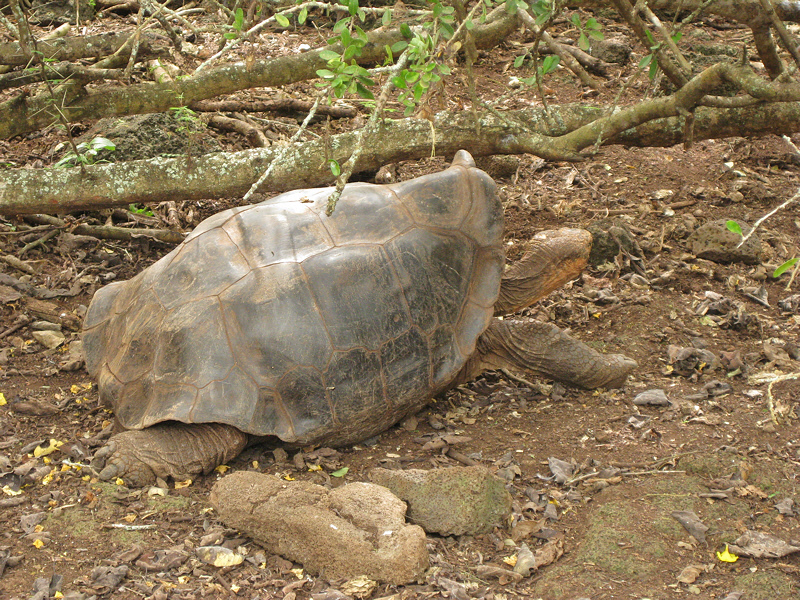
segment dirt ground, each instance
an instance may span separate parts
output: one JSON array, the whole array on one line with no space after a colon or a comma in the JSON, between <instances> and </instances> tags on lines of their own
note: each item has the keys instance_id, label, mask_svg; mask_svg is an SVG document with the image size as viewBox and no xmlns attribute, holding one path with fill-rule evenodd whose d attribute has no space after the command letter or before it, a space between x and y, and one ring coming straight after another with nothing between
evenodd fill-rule
<instances>
[{"instance_id":1,"label":"dirt ground","mask_svg":"<svg viewBox=\"0 0 800 600\"><path fill-rule=\"evenodd\" d=\"M563 226L590 227L610 218L627 227L643 252L641 258L620 253L528 311L606 352L625 353L640 364L623 390L583 391L536 381L533 386L493 373L435 400L419 414L366 443L321 456L254 446L228 465L233 470L247 469L330 485L366 480L375 466L431 468L462 464L443 451L425 451L422 444L444 433L458 435L452 448L505 478L515 501L511 522L488 535L456 538L428 536L432 567L426 581L403 587L356 588L347 582L308 577L298 565L265 553L256 543L217 522L207 496L219 472L189 483L171 482L165 496L98 481L85 465L113 421L84 369L66 370L69 342L78 339L80 319L95 290L109 280L129 278L170 250L171 245L144 239L121 243L60 234L30 247L53 229L10 217L0 224L1 255L25 260L31 274L0 262L1 273L36 287L38 296L0 285L0 416L0 598L32 598L36 579L44 577L44 597L89 598L343 598L454 598L576 600L580 598L789 600L800 595L800 555L722 561L717 554L749 529L800 545L800 440L797 417L800 382L790 379L768 383L762 377L799 373L800 302L782 309L778 303L799 292L797 279L787 291L790 272L773 279L773 269L800 252L800 215L797 203L775 214L758 227L763 253L761 265L721 264L693 257L686 238L696 226L721 217L751 224L800 188L800 167L789 146L778 137L698 142L690 150L604 148L583 164L547 163L526 155L495 176L507 215L506 236L509 258L517 257L533 232ZM506 86L515 56L530 38L520 33L500 48L482 54L475 73L479 92L488 98ZM26 167L53 164L57 132L48 131L0 143L0 161ZM511 568L522 541L533 550L555 541L564 554L518 582L478 575L479 564ZM220 569L198 561L193 550L211 539L247 555L242 565ZM714 48L745 37L743 32L708 28L691 30L683 41L691 48ZM548 80L553 105L578 100L583 94L569 73L561 69ZM32 321L60 322L67 341L51 351L33 338ZM642 56L616 69L595 101L611 101ZM397 166L401 180L443 168L447 156ZM704 541L694 538L671 514L692 510L707 527ZM237 200L186 203L178 209L198 220ZM302 31L270 37L273 48L316 42L316 33ZM664 390L670 406L635 406L634 397L651 388ZM572 462L576 468L565 485L552 480L549 458ZM459 68L444 102L468 101ZM641 76L622 98L629 103L647 93L647 77ZM244 138L209 132L228 150L246 147ZM508 107L540 102L531 90L515 94ZM73 215L76 220L102 224L112 217L111 212ZM699 358L675 360L679 349L694 348L710 351ZM92 27L98 31L129 22L101 20ZM286 92L302 98L312 87L299 84ZM626 34L624 28L603 20L608 33ZM47 454L52 439L64 444ZM330 475L347 466L344 477ZM720 296L730 300L713 309Z\"/></svg>"}]
</instances>

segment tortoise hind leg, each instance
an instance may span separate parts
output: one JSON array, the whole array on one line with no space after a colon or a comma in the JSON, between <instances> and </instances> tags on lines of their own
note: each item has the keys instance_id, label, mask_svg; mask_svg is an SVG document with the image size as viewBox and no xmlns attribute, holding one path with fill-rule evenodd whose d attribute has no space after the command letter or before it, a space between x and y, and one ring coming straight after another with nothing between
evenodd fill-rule
<instances>
[{"instance_id":1,"label":"tortoise hind leg","mask_svg":"<svg viewBox=\"0 0 800 600\"><path fill-rule=\"evenodd\" d=\"M638 366L635 361L620 354L608 355L602 354L582 342L571 337L552 324L545 323L495 319L479 339L475 353L459 376L459 381L469 380L484 370L506 368L513 371L543 376L570 385L590 389L601 387L612 388L622 387L628 375Z\"/></svg>"},{"instance_id":2,"label":"tortoise hind leg","mask_svg":"<svg viewBox=\"0 0 800 600\"><path fill-rule=\"evenodd\" d=\"M143 430L128 430L112 436L106 445L96 452L92 461L92 467L99 472L100 479L106 480L120 478L130 487L139 487L154 484L158 476L164 479L170 476L177 480L182 480L210 472L217 466L237 456L247 444L249 436L232 426L215 423L203 424L188 424L171 422L159 424Z\"/></svg>"}]
</instances>

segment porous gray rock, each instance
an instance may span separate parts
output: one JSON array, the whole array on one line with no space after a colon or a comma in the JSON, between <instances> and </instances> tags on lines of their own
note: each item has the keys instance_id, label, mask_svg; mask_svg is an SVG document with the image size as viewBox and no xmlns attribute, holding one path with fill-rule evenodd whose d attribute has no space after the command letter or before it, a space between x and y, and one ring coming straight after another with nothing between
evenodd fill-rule
<instances>
[{"instance_id":1,"label":"porous gray rock","mask_svg":"<svg viewBox=\"0 0 800 600\"><path fill-rule=\"evenodd\" d=\"M511 512L511 497L501 480L494 476L483 466L455 467L431 470L393 470L377 468L370 471L370 477L373 482L386 487L408 504L408 519L428 532L446 535L478 534L490 531L494 526L501 525Z\"/></svg>"},{"instance_id":2,"label":"porous gray rock","mask_svg":"<svg viewBox=\"0 0 800 600\"><path fill-rule=\"evenodd\" d=\"M251 536L271 552L302 564L307 571L315 575L323 574L330 579L363 577L399 586L420 579L429 565L425 534L421 527L405 522L406 505L385 488L371 483L353 483L330 490L318 485L300 481L288 482L269 475L250 472L236 472L221 479L211 490L211 503L226 524Z\"/></svg>"},{"instance_id":3,"label":"porous gray rock","mask_svg":"<svg viewBox=\"0 0 800 600\"><path fill-rule=\"evenodd\" d=\"M594 57L606 62L612 63L623 64L627 63L632 50L630 45L620 38L610 38L602 40L591 39L589 53Z\"/></svg>"},{"instance_id":4,"label":"porous gray rock","mask_svg":"<svg viewBox=\"0 0 800 600\"><path fill-rule=\"evenodd\" d=\"M691 252L698 257L720 263L728 263L741 262L747 264L758 264L761 260L761 242L757 235L753 234L739 247L743 236L730 230L726 227L728 219L719 219L704 224L696 229L689 237L687 241ZM737 221L743 234L747 235L752 229L749 225L741 221Z\"/></svg>"},{"instance_id":5,"label":"porous gray rock","mask_svg":"<svg viewBox=\"0 0 800 600\"><path fill-rule=\"evenodd\" d=\"M65 340L64 334L59 331L46 331L33 331L32 335L37 342L49 349L54 349L61 345Z\"/></svg>"}]
</instances>

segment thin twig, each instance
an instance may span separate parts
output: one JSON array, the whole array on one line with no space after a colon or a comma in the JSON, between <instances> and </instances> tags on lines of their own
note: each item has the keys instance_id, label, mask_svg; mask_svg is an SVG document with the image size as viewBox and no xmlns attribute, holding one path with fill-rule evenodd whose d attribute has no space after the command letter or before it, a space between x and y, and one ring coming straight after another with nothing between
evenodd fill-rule
<instances>
[{"instance_id":1,"label":"thin twig","mask_svg":"<svg viewBox=\"0 0 800 600\"><path fill-rule=\"evenodd\" d=\"M337 179L336 189L329 196L325 214L332 214L346 184L352 174L365 145L383 112L383 108L388 100L389 93L394 86L393 81L394 76L406 67L409 58L408 47L397 60L391 73L382 87L380 96L366 125L359 131L354 151L346 162L340 175Z\"/></svg>"},{"instance_id":2,"label":"thin twig","mask_svg":"<svg viewBox=\"0 0 800 600\"><path fill-rule=\"evenodd\" d=\"M749 382L759 384L768 383L767 392L767 396L768 406L772 422L776 425L779 425L775 409L772 388L774 384L782 381L800 379L800 372L793 372L795 373L782 374L769 373L756 375L749 378Z\"/></svg>"},{"instance_id":3,"label":"thin twig","mask_svg":"<svg viewBox=\"0 0 800 600\"><path fill-rule=\"evenodd\" d=\"M243 201L247 202L269 176L272 172L274 166L279 163L289 151L294 143L307 128L309 124L316 112L321 100L326 92L324 89L319 92L311 109L296 133L288 141L281 149L258 180L254 183L243 197Z\"/></svg>"},{"instance_id":4,"label":"thin twig","mask_svg":"<svg viewBox=\"0 0 800 600\"><path fill-rule=\"evenodd\" d=\"M596 90L600 90L600 84L590 75L586 71L575 58L571 53L566 50L551 37L547 31L539 28L531 15L522 8L517 8L517 14L527 28L531 30L536 36L540 36L554 54L558 55L567 67L580 79L583 84Z\"/></svg>"}]
</instances>

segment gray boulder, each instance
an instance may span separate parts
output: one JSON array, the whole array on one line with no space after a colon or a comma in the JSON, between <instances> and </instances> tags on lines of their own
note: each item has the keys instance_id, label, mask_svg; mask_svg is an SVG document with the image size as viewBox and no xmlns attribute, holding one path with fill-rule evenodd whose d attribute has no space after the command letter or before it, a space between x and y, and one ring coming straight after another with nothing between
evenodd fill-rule
<instances>
[{"instance_id":1,"label":"gray boulder","mask_svg":"<svg viewBox=\"0 0 800 600\"><path fill-rule=\"evenodd\" d=\"M330 490L318 485L302 481L288 482L269 475L247 472L236 472L218 481L211 492L211 502L225 524L249 535L271 552L302 564L306 570L315 575L323 574L330 579L365 577L381 582L399 585L419 580L429 565L425 534L419 526L405 524L406 505L383 487L368 483L353 483Z\"/></svg>"},{"instance_id":2,"label":"gray boulder","mask_svg":"<svg viewBox=\"0 0 800 600\"><path fill-rule=\"evenodd\" d=\"M494 526L501 525L511 512L511 496L500 479L494 476L483 466L455 467L431 470L392 470L377 468L370 471L370 477L373 482L386 487L408 504L408 519L428 532L449 535L476 534L489 532Z\"/></svg>"},{"instance_id":3,"label":"gray boulder","mask_svg":"<svg viewBox=\"0 0 800 600\"><path fill-rule=\"evenodd\" d=\"M743 235L731 231L726 227L727 219L719 219L704 224L696 229L687 240L692 253L701 258L721 263L728 263L741 262L747 264L758 264L761 260L761 242L757 235L753 235L739 247ZM751 231L751 227L742 221L737 221L744 235L746 235Z\"/></svg>"}]
</instances>

